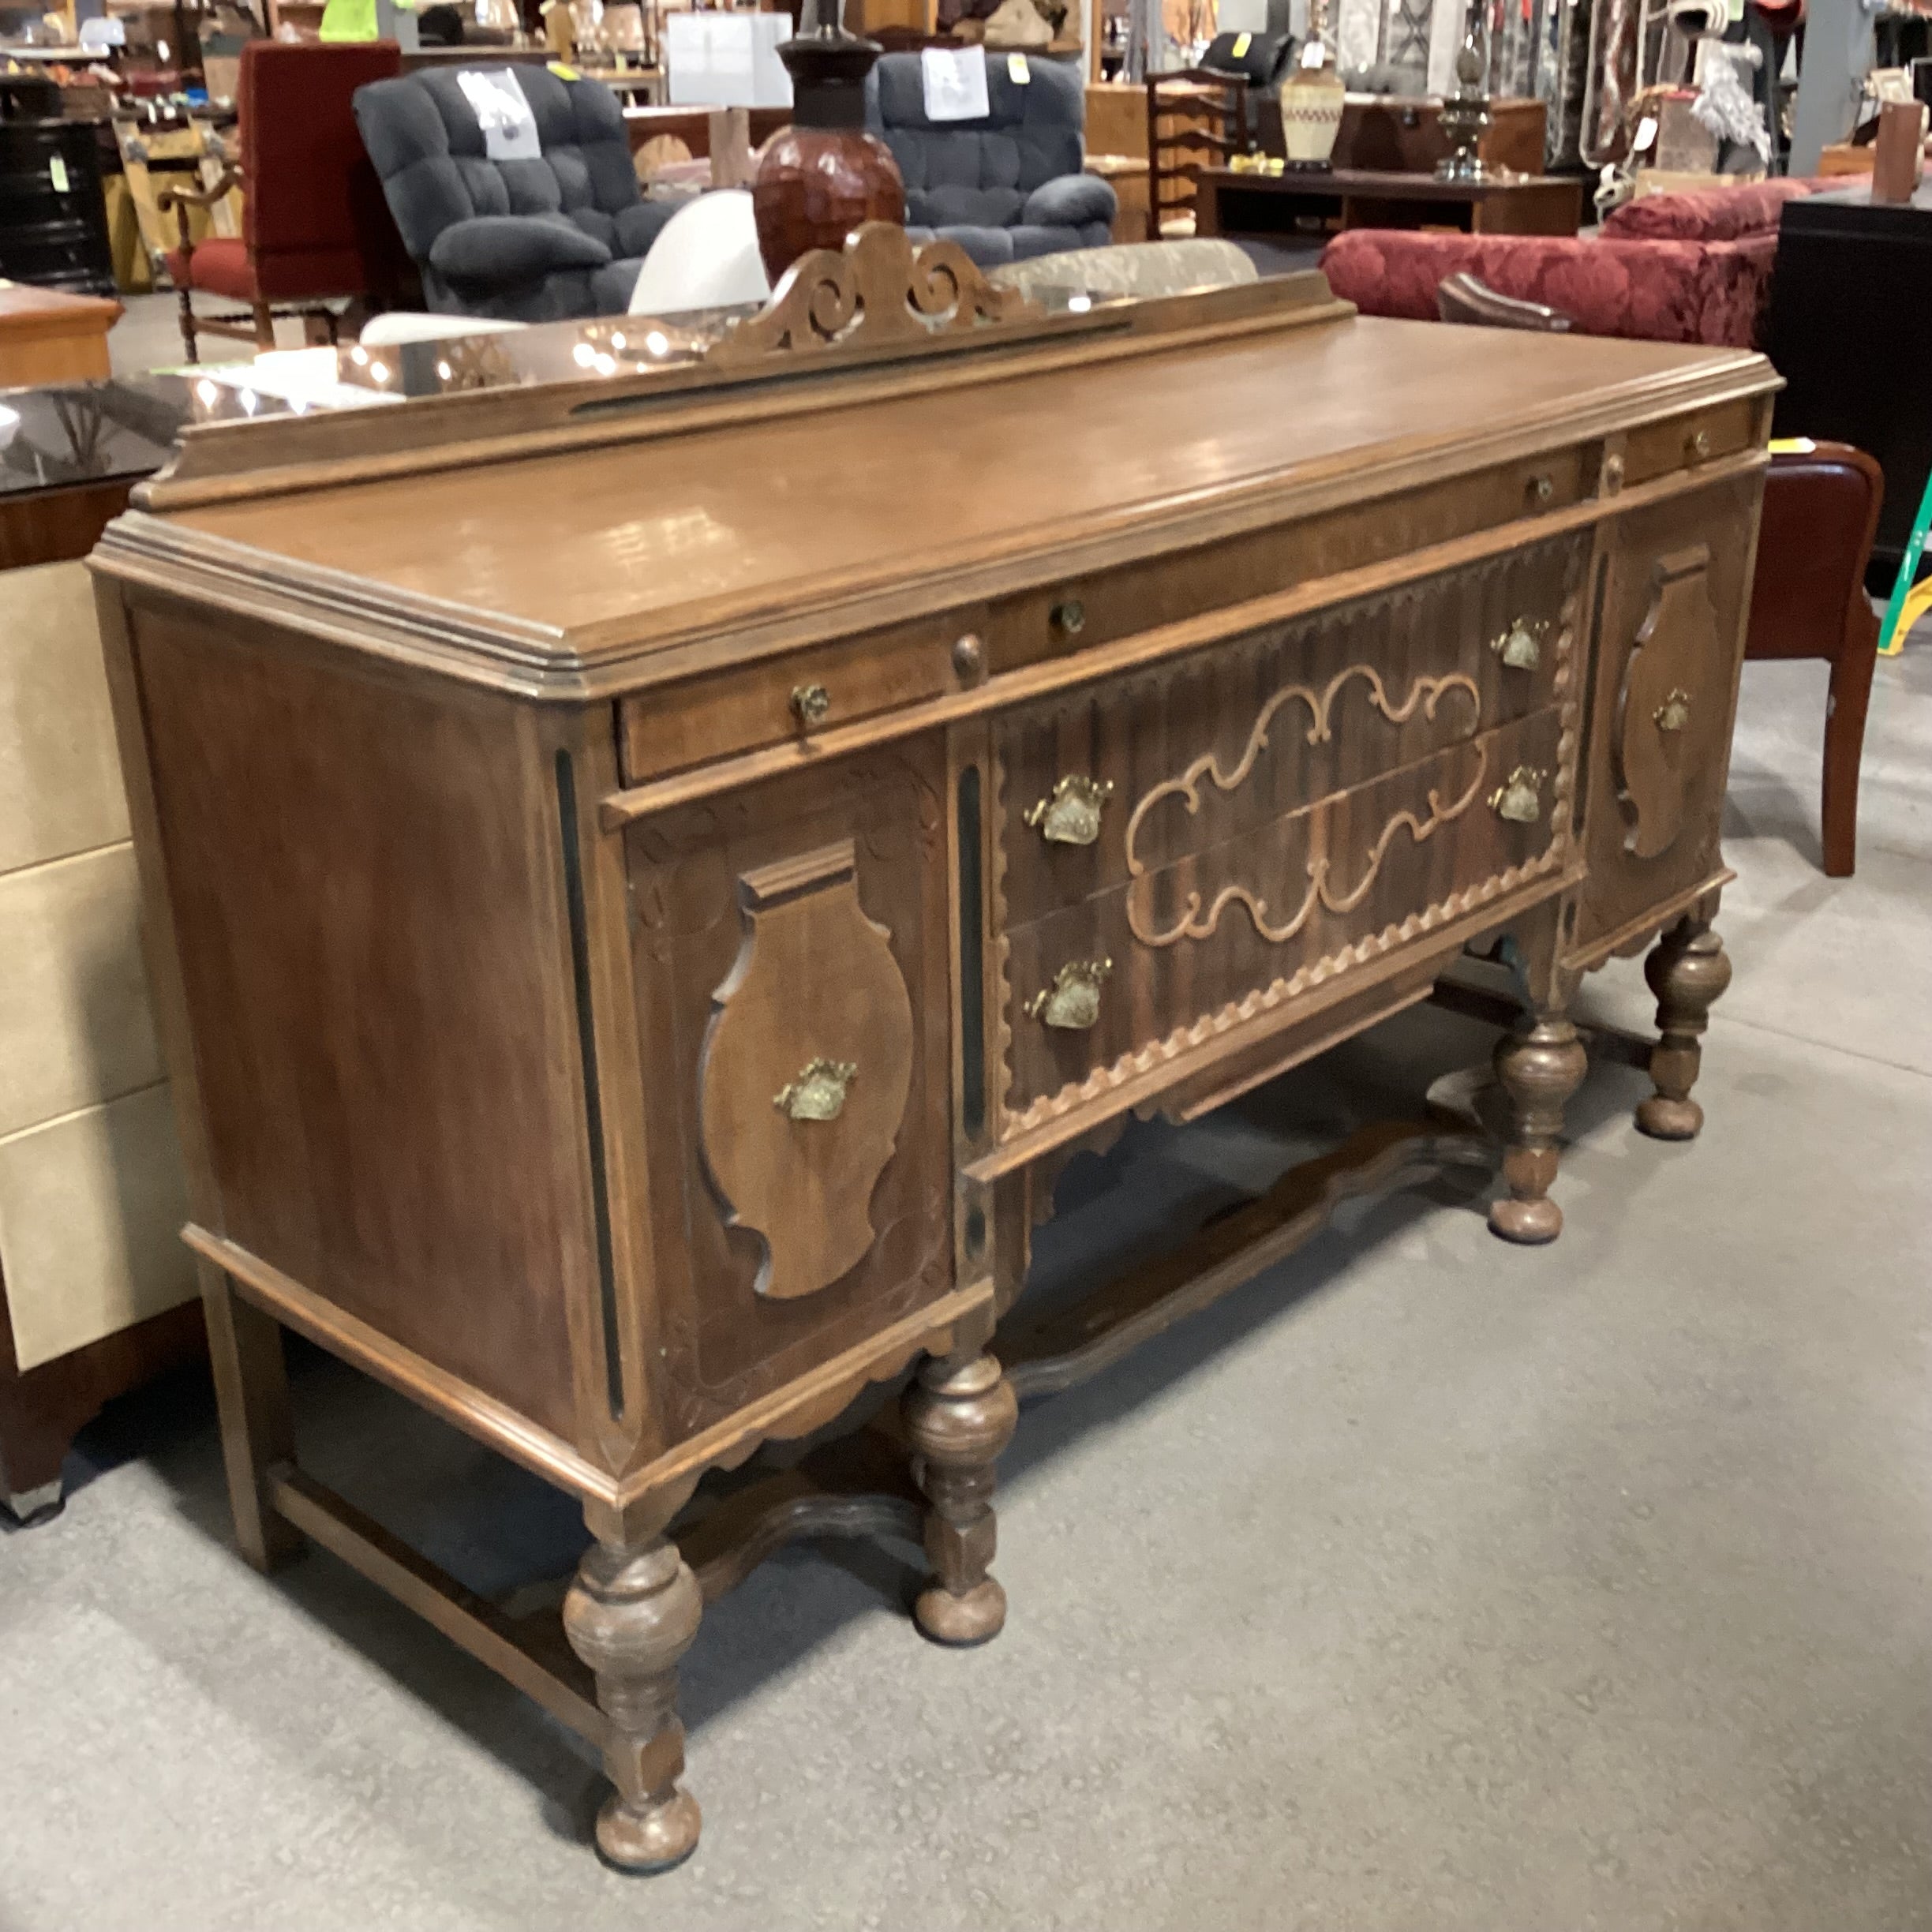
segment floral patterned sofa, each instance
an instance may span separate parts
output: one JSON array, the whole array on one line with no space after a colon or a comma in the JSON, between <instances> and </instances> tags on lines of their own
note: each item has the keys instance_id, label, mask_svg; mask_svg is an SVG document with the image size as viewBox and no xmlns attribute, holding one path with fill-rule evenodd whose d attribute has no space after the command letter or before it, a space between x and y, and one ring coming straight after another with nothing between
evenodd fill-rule
<instances>
[{"instance_id":1,"label":"floral patterned sofa","mask_svg":"<svg viewBox=\"0 0 1932 1932\"><path fill-rule=\"evenodd\" d=\"M1561 309L1584 334L1744 347L1759 346L1784 202L1825 184L1778 179L1735 187L1644 197L1615 210L1594 237L1481 237L1410 230L1345 230L1328 244L1320 262L1334 290L1367 314L1435 320L1438 284L1456 272L1470 273L1500 294Z\"/></svg>"}]
</instances>

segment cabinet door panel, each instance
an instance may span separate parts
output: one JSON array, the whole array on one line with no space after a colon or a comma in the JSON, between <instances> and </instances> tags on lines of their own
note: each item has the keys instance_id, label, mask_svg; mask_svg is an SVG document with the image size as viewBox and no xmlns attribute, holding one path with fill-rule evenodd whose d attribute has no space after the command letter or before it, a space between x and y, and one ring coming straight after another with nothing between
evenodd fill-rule
<instances>
[{"instance_id":1,"label":"cabinet door panel","mask_svg":"<svg viewBox=\"0 0 1932 1932\"><path fill-rule=\"evenodd\" d=\"M1719 833L1748 602L1761 479L1741 478L1623 517L1612 526L1599 566L1597 641L1581 798L1589 871L1567 941L1573 957L1639 923L1650 908L1666 906L1720 870Z\"/></svg>"},{"instance_id":2,"label":"cabinet door panel","mask_svg":"<svg viewBox=\"0 0 1932 1932\"><path fill-rule=\"evenodd\" d=\"M942 1295L950 1289L949 978L942 742L927 738L640 822L627 834L643 1080L646 1088L661 1405L672 1440L683 1438Z\"/></svg>"}]
</instances>

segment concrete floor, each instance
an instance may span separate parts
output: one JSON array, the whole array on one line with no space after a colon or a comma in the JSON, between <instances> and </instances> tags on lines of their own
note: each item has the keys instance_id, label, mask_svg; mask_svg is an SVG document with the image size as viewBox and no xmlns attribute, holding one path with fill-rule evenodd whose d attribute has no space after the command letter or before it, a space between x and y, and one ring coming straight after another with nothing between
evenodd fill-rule
<instances>
[{"instance_id":1,"label":"concrete floor","mask_svg":"<svg viewBox=\"0 0 1932 1932\"><path fill-rule=\"evenodd\" d=\"M0 1918L5 1932L684 1928L1380 1932L1900 1932L1932 1926L1932 1437L1927 1372L1932 1139L1932 649L1880 668L1857 878L1831 883L1815 870L1822 666L1749 668L1727 848L1741 875L1723 920L1738 975L1712 1027L1699 1145L1661 1147L1628 1126L1638 1076L1601 1069L1575 1105L1556 1248L1507 1249L1467 1206L1416 1196L1357 1211L1301 1256L1095 1384L1027 1413L1002 1473L1000 1571L1013 1608L998 1642L959 1655L924 1645L900 1614L910 1551L792 1551L710 1613L685 1674L691 1784L707 1820L695 1858L655 1881L620 1878L586 1849L598 1777L573 1739L324 1553L264 1582L230 1553L209 1396L194 1376L120 1405L85 1437L64 1518L0 1541ZM1041 1265L1056 1280L1091 1270L1178 1206L1210 1204L1488 1044L1481 1028L1425 1010L1185 1134L1151 1128L1069 1172ZM500 1593L567 1564L582 1536L567 1504L331 1363L305 1353L296 1373L306 1459L480 1588ZM1591 982L1594 1008L1641 1021L1647 1005L1634 964Z\"/></svg>"}]
</instances>

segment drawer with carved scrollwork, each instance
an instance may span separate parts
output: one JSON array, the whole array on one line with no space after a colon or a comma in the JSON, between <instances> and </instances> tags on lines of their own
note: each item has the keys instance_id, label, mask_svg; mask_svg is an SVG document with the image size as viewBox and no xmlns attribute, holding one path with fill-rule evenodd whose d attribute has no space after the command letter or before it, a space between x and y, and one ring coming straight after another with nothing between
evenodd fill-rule
<instances>
[{"instance_id":1,"label":"drawer with carved scrollwork","mask_svg":"<svg viewBox=\"0 0 1932 1932\"><path fill-rule=\"evenodd\" d=\"M1569 696L1590 537L1584 531L1482 560L1278 625L1135 676L1089 687L1012 713L998 728L1005 914L1015 927L1125 882L1136 869L1158 867L1276 822L1315 799L1346 791ZM1141 818L1129 844L1125 823L1148 793L1176 775L1205 773L1210 762L1229 782L1193 784L1185 811Z\"/></svg>"},{"instance_id":2,"label":"drawer with carved scrollwork","mask_svg":"<svg viewBox=\"0 0 1932 1932\"><path fill-rule=\"evenodd\" d=\"M1142 841L1157 851L1160 829L1193 812L1208 793L1238 787L1241 774L1205 761L1148 788L1124 814L1127 882L1008 932L1005 966L1009 1058L1004 1132L1024 1133L1077 1107L1155 1062L1180 1061L1230 1028L1290 1004L1324 983L1361 978L1376 964L1523 887L1559 879L1569 848L1570 786L1575 740L1562 707L1552 706L1477 735L1449 727L1434 754L1297 806L1266 824L1158 861L1143 856Z\"/></svg>"}]
</instances>

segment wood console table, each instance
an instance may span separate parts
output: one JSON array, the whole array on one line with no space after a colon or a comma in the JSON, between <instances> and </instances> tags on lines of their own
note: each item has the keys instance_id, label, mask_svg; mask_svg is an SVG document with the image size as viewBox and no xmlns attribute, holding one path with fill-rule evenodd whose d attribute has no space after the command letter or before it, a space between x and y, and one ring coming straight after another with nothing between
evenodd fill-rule
<instances>
[{"instance_id":1,"label":"wood console table","mask_svg":"<svg viewBox=\"0 0 1932 1932\"><path fill-rule=\"evenodd\" d=\"M365 414L198 431L94 558L182 1136L240 1543L264 1567L305 1534L336 1551L596 1742L613 1782L597 1842L620 1866L661 1869L696 1843L675 1679L705 1604L788 1538L924 1525L927 1634L970 1644L1002 1627L991 1494L1020 1397L1062 1388L1288 1252L1343 1197L1491 1154L1473 1135L1407 1123L1372 1129L1074 1314L1036 1316L1022 1298L1030 1235L1060 1164L1146 1109L1191 1118L1422 997L1466 946L1505 942L1529 1007L1496 1057L1513 1118L1492 1224L1512 1240L1550 1239L1563 1104L1585 1070L1567 1003L1582 972L1649 943L1662 1028L1642 1125L1689 1136L1700 1033L1730 971L1709 923L1726 878L1717 843L1773 374L1751 354L1358 320L1316 276L1050 317L985 284L960 253L878 228L792 271L768 310L674 369L605 352L604 376ZM294 1327L581 1500L593 1539L564 1608L564 1647L478 1601L295 1466L279 1327ZM831 1422L871 1384L912 1372L899 1419L680 1518L704 1476Z\"/></svg>"},{"instance_id":2,"label":"wood console table","mask_svg":"<svg viewBox=\"0 0 1932 1932\"><path fill-rule=\"evenodd\" d=\"M1430 174L1345 169L1264 175L1215 168L1200 173L1197 233L1282 240L1305 235L1312 241L1344 229L1449 227L1480 234L1576 234L1581 210L1581 182L1568 177L1518 176L1477 183L1440 182Z\"/></svg>"}]
</instances>

